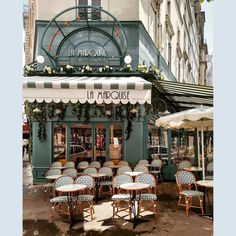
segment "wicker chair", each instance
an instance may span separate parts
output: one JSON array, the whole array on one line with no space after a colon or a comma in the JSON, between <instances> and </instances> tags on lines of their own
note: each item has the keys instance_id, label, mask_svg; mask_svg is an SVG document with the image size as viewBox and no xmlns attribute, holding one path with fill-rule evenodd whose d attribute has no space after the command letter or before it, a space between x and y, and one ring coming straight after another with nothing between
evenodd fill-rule
<instances>
[{"instance_id":1,"label":"wicker chair","mask_svg":"<svg viewBox=\"0 0 236 236\"><path fill-rule=\"evenodd\" d=\"M86 161L81 161L83 162L79 162L77 166L77 169L78 171L85 170L83 169L89 167L89 163Z\"/></svg>"},{"instance_id":2,"label":"wicker chair","mask_svg":"<svg viewBox=\"0 0 236 236\"><path fill-rule=\"evenodd\" d=\"M138 172L149 173L149 171L147 167L143 165L136 165L134 169L134 172Z\"/></svg>"},{"instance_id":3,"label":"wicker chair","mask_svg":"<svg viewBox=\"0 0 236 236\"><path fill-rule=\"evenodd\" d=\"M203 206L203 199L204 193L199 191L198 192L196 181L194 174L188 171L178 171L176 174L176 182L178 187L179 193L179 197L178 206L185 206L186 208L186 214L188 217L188 212L190 208L200 208L202 212L202 214L204 213ZM199 200L199 206L195 205L192 204L192 199L194 198L198 198ZM184 199L184 203L181 203L181 200Z\"/></svg>"},{"instance_id":4,"label":"wicker chair","mask_svg":"<svg viewBox=\"0 0 236 236\"><path fill-rule=\"evenodd\" d=\"M127 166L122 166L118 168L117 173L118 174L124 174L126 172L132 172L132 171L131 167Z\"/></svg>"},{"instance_id":5,"label":"wicker chair","mask_svg":"<svg viewBox=\"0 0 236 236\"><path fill-rule=\"evenodd\" d=\"M97 173L97 169L94 167L86 167L88 168L84 169L83 174L96 174Z\"/></svg>"},{"instance_id":6,"label":"wicker chair","mask_svg":"<svg viewBox=\"0 0 236 236\"><path fill-rule=\"evenodd\" d=\"M79 213L84 211L89 213L92 221L93 219L93 215L95 212L93 206L94 193L95 183L94 178L89 175L84 175L77 177L75 181L76 184L82 184L87 186L86 191L86 193L84 190L83 194L80 194L76 197L77 203L76 209L77 207ZM82 203L87 203L88 205L88 207L87 208L83 208Z\"/></svg>"},{"instance_id":7,"label":"wicker chair","mask_svg":"<svg viewBox=\"0 0 236 236\"><path fill-rule=\"evenodd\" d=\"M101 165L99 161L92 161L89 166L90 167L94 167L98 169L102 168L101 167Z\"/></svg>"},{"instance_id":8,"label":"wicker chair","mask_svg":"<svg viewBox=\"0 0 236 236\"><path fill-rule=\"evenodd\" d=\"M102 179L102 181L100 183L99 192L99 196L104 194L108 194L112 195L112 179L111 181L113 174L112 169L109 167L101 167L103 168L99 169L98 173L103 173L107 175ZM109 192L105 191L104 192L104 188L107 186L109 188Z\"/></svg>"},{"instance_id":9,"label":"wicker chair","mask_svg":"<svg viewBox=\"0 0 236 236\"><path fill-rule=\"evenodd\" d=\"M149 164L148 160L145 160L143 159L138 161L138 165L142 165Z\"/></svg>"},{"instance_id":10,"label":"wicker chair","mask_svg":"<svg viewBox=\"0 0 236 236\"><path fill-rule=\"evenodd\" d=\"M55 190L55 196L51 199L50 200L52 212L52 222L54 217L55 212L55 208L58 204L59 208L59 214L64 213L68 214L70 220L70 212L68 202L68 197L59 193ZM55 189L62 186L70 184L73 184L74 180L72 177L68 176L62 176L55 180L54 185L54 189ZM63 204L65 204L67 208L67 211L62 211L61 206Z\"/></svg>"},{"instance_id":11,"label":"wicker chair","mask_svg":"<svg viewBox=\"0 0 236 236\"><path fill-rule=\"evenodd\" d=\"M135 178L135 182L143 183L151 185L150 186L150 188L149 188L147 193L141 193L141 195L137 195L138 205L138 215L143 212L146 211L152 211L155 215L155 219L157 219L157 202L156 187L157 185L155 177L151 174L145 173L139 175ZM144 202L151 202L152 206L142 210L143 205L142 203Z\"/></svg>"},{"instance_id":12,"label":"wicker chair","mask_svg":"<svg viewBox=\"0 0 236 236\"><path fill-rule=\"evenodd\" d=\"M159 179L162 180L161 169L161 168L163 164L162 160L158 159L156 159L151 162L150 170L149 172L155 176L156 176L157 180Z\"/></svg>"},{"instance_id":13,"label":"wicker chair","mask_svg":"<svg viewBox=\"0 0 236 236\"><path fill-rule=\"evenodd\" d=\"M122 175L116 175L113 179L112 183L113 193L112 198L111 198L113 202L112 204L113 210L113 219L116 215L117 216L119 217L118 213L122 211L128 211L131 220L131 211L132 213L131 207L131 203L130 194L124 193L121 191L120 186L120 185L125 183L129 183L133 182L133 180L131 176L124 174L120 174ZM127 207L121 207L121 202L127 204Z\"/></svg>"},{"instance_id":14,"label":"wicker chair","mask_svg":"<svg viewBox=\"0 0 236 236\"><path fill-rule=\"evenodd\" d=\"M58 168L62 167L62 163L58 161L54 162L51 164L51 167L55 168L56 167L60 167Z\"/></svg>"},{"instance_id":15,"label":"wicker chair","mask_svg":"<svg viewBox=\"0 0 236 236\"><path fill-rule=\"evenodd\" d=\"M103 165L103 167L113 167L114 166L114 162L110 161L106 161Z\"/></svg>"},{"instance_id":16,"label":"wicker chair","mask_svg":"<svg viewBox=\"0 0 236 236\"><path fill-rule=\"evenodd\" d=\"M75 163L73 161L69 161L65 163L64 166L70 168L75 168Z\"/></svg>"},{"instance_id":17,"label":"wicker chair","mask_svg":"<svg viewBox=\"0 0 236 236\"><path fill-rule=\"evenodd\" d=\"M74 168L68 168L64 170L63 173L65 175L70 176L75 179L76 178L78 174L77 175L77 170Z\"/></svg>"},{"instance_id":18,"label":"wicker chair","mask_svg":"<svg viewBox=\"0 0 236 236\"><path fill-rule=\"evenodd\" d=\"M186 160L184 160L180 162L177 169L180 170L184 170L182 169L187 168L191 167L191 162Z\"/></svg>"},{"instance_id":19,"label":"wicker chair","mask_svg":"<svg viewBox=\"0 0 236 236\"><path fill-rule=\"evenodd\" d=\"M214 166L213 162L209 162L211 163L208 163L207 168L207 173L208 175L204 178L207 180L213 180L213 176Z\"/></svg>"},{"instance_id":20,"label":"wicker chair","mask_svg":"<svg viewBox=\"0 0 236 236\"><path fill-rule=\"evenodd\" d=\"M44 201L46 201L47 195L49 192L49 196L52 197L54 195L53 190L54 184L53 182L49 182L45 184L44 185ZM46 174L46 178L48 176L58 175L61 175L61 170L59 169L53 168L55 169L49 169Z\"/></svg>"},{"instance_id":21,"label":"wicker chair","mask_svg":"<svg viewBox=\"0 0 236 236\"><path fill-rule=\"evenodd\" d=\"M123 161L119 161L118 165L121 166L129 166L129 165L128 161L122 160Z\"/></svg>"}]
</instances>

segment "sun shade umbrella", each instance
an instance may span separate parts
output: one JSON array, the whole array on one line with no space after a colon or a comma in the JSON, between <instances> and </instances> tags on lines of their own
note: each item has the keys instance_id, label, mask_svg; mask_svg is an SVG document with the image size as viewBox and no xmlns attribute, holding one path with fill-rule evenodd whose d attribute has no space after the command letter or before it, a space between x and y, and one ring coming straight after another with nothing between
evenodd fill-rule
<instances>
[{"instance_id":1,"label":"sun shade umbrella","mask_svg":"<svg viewBox=\"0 0 236 236\"><path fill-rule=\"evenodd\" d=\"M199 107L179 112L169 115L157 119L155 125L161 127L174 129L187 128L196 128L201 131L201 136L202 156L202 167L203 181L205 178L204 148L204 144L203 133L204 129L212 129L213 127L213 108L211 107L201 106Z\"/></svg>"}]
</instances>

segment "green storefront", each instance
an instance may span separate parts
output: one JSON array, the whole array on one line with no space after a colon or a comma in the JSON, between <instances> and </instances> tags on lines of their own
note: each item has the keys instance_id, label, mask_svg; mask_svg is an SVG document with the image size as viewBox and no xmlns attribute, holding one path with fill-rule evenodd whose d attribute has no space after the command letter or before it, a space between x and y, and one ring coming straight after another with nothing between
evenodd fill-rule
<instances>
[{"instance_id":1,"label":"green storefront","mask_svg":"<svg viewBox=\"0 0 236 236\"><path fill-rule=\"evenodd\" d=\"M139 160L148 158L147 148L148 142L148 125L151 116L161 109L155 101L161 96L153 87L150 81L158 79L162 76L159 69L151 64L162 68L170 80L174 80L173 76L144 28L141 22L119 22L109 13L99 8L88 6L81 6L67 9L56 16L49 22L40 21L36 22L35 58L37 57L37 62L25 67L25 77L23 83L23 93L26 112L31 130L31 159L34 183L44 181L45 174L52 162L58 160L64 162L72 159L77 162L84 160L90 161L95 160L101 161L112 160L116 163L120 160L127 160L133 165ZM67 19L67 15L75 17ZM105 14L107 20L102 20Z\"/></svg>"}]
</instances>

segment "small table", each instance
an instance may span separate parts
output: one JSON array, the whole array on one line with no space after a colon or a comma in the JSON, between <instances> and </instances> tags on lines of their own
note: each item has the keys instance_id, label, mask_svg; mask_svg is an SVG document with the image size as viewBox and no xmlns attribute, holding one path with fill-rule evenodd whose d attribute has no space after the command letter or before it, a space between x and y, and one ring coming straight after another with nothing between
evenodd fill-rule
<instances>
[{"instance_id":1,"label":"small table","mask_svg":"<svg viewBox=\"0 0 236 236\"><path fill-rule=\"evenodd\" d=\"M64 175L49 175L51 176L46 176L46 179L51 180L55 180L60 177Z\"/></svg>"},{"instance_id":2,"label":"small table","mask_svg":"<svg viewBox=\"0 0 236 236\"><path fill-rule=\"evenodd\" d=\"M133 177L134 178L140 174L144 173L142 172L135 171L137 172L133 171L131 172L125 172L125 174L127 174Z\"/></svg>"},{"instance_id":3,"label":"small table","mask_svg":"<svg viewBox=\"0 0 236 236\"><path fill-rule=\"evenodd\" d=\"M209 188L213 188L214 187L213 182L213 180L202 180L195 182L200 186L204 188L204 194L203 201L204 213L206 210L206 201L205 196L207 196L208 203L210 211L210 214L205 214L201 216L203 216L211 219L212 221L213 219L213 212L212 207L210 203L209 197L207 189Z\"/></svg>"},{"instance_id":4,"label":"small table","mask_svg":"<svg viewBox=\"0 0 236 236\"><path fill-rule=\"evenodd\" d=\"M135 201L137 200L136 197L137 192L139 191L139 194L141 194L141 191L145 189L147 189L151 186L149 184L134 182L136 183L129 183L121 184L120 187L121 189L126 190L130 193L131 202L133 215L134 215L133 224L133 229L137 226L139 222L137 221L141 221L141 219L138 219L138 217L136 213ZM147 221L142 219L142 223ZM140 198L141 197L137 198L140 199Z\"/></svg>"},{"instance_id":5,"label":"small table","mask_svg":"<svg viewBox=\"0 0 236 236\"><path fill-rule=\"evenodd\" d=\"M56 188L56 191L62 192L67 194L69 209L71 218L70 223L70 230L74 224L79 220L75 219L75 211L73 197L73 193L77 192L86 188L86 185L78 184L68 184L70 185L66 185ZM77 200L76 198L76 202L77 204Z\"/></svg>"},{"instance_id":6,"label":"small table","mask_svg":"<svg viewBox=\"0 0 236 236\"><path fill-rule=\"evenodd\" d=\"M98 173L94 174L88 174L93 177L95 181L95 189L96 191L95 196L95 200L96 204L98 202L98 198L99 192L100 182L101 178L107 176L105 173Z\"/></svg>"}]
</instances>

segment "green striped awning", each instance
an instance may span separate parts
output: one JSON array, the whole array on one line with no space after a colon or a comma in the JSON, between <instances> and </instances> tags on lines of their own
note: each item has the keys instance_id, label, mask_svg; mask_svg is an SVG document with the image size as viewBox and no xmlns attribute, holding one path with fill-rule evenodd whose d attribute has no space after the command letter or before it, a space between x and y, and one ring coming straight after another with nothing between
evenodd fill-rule
<instances>
[{"instance_id":1,"label":"green striped awning","mask_svg":"<svg viewBox=\"0 0 236 236\"><path fill-rule=\"evenodd\" d=\"M36 101L40 102L44 101L49 102L53 101L56 102L70 102L74 103L78 102L83 103L87 102L92 103L96 102L100 104L103 103L123 103L125 104L129 102L132 104L138 103L142 104L146 102L151 104L151 90L152 84L140 77L135 76L127 77L73 77L33 76L31 77L25 77L23 81L23 94L24 100L31 102Z\"/></svg>"},{"instance_id":2,"label":"green striped awning","mask_svg":"<svg viewBox=\"0 0 236 236\"><path fill-rule=\"evenodd\" d=\"M154 83L155 87L170 101L176 106L182 108L191 108L196 107L200 105L211 106L213 106L213 87L209 86L204 86L193 84L176 82L174 81L156 80Z\"/></svg>"}]
</instances>

